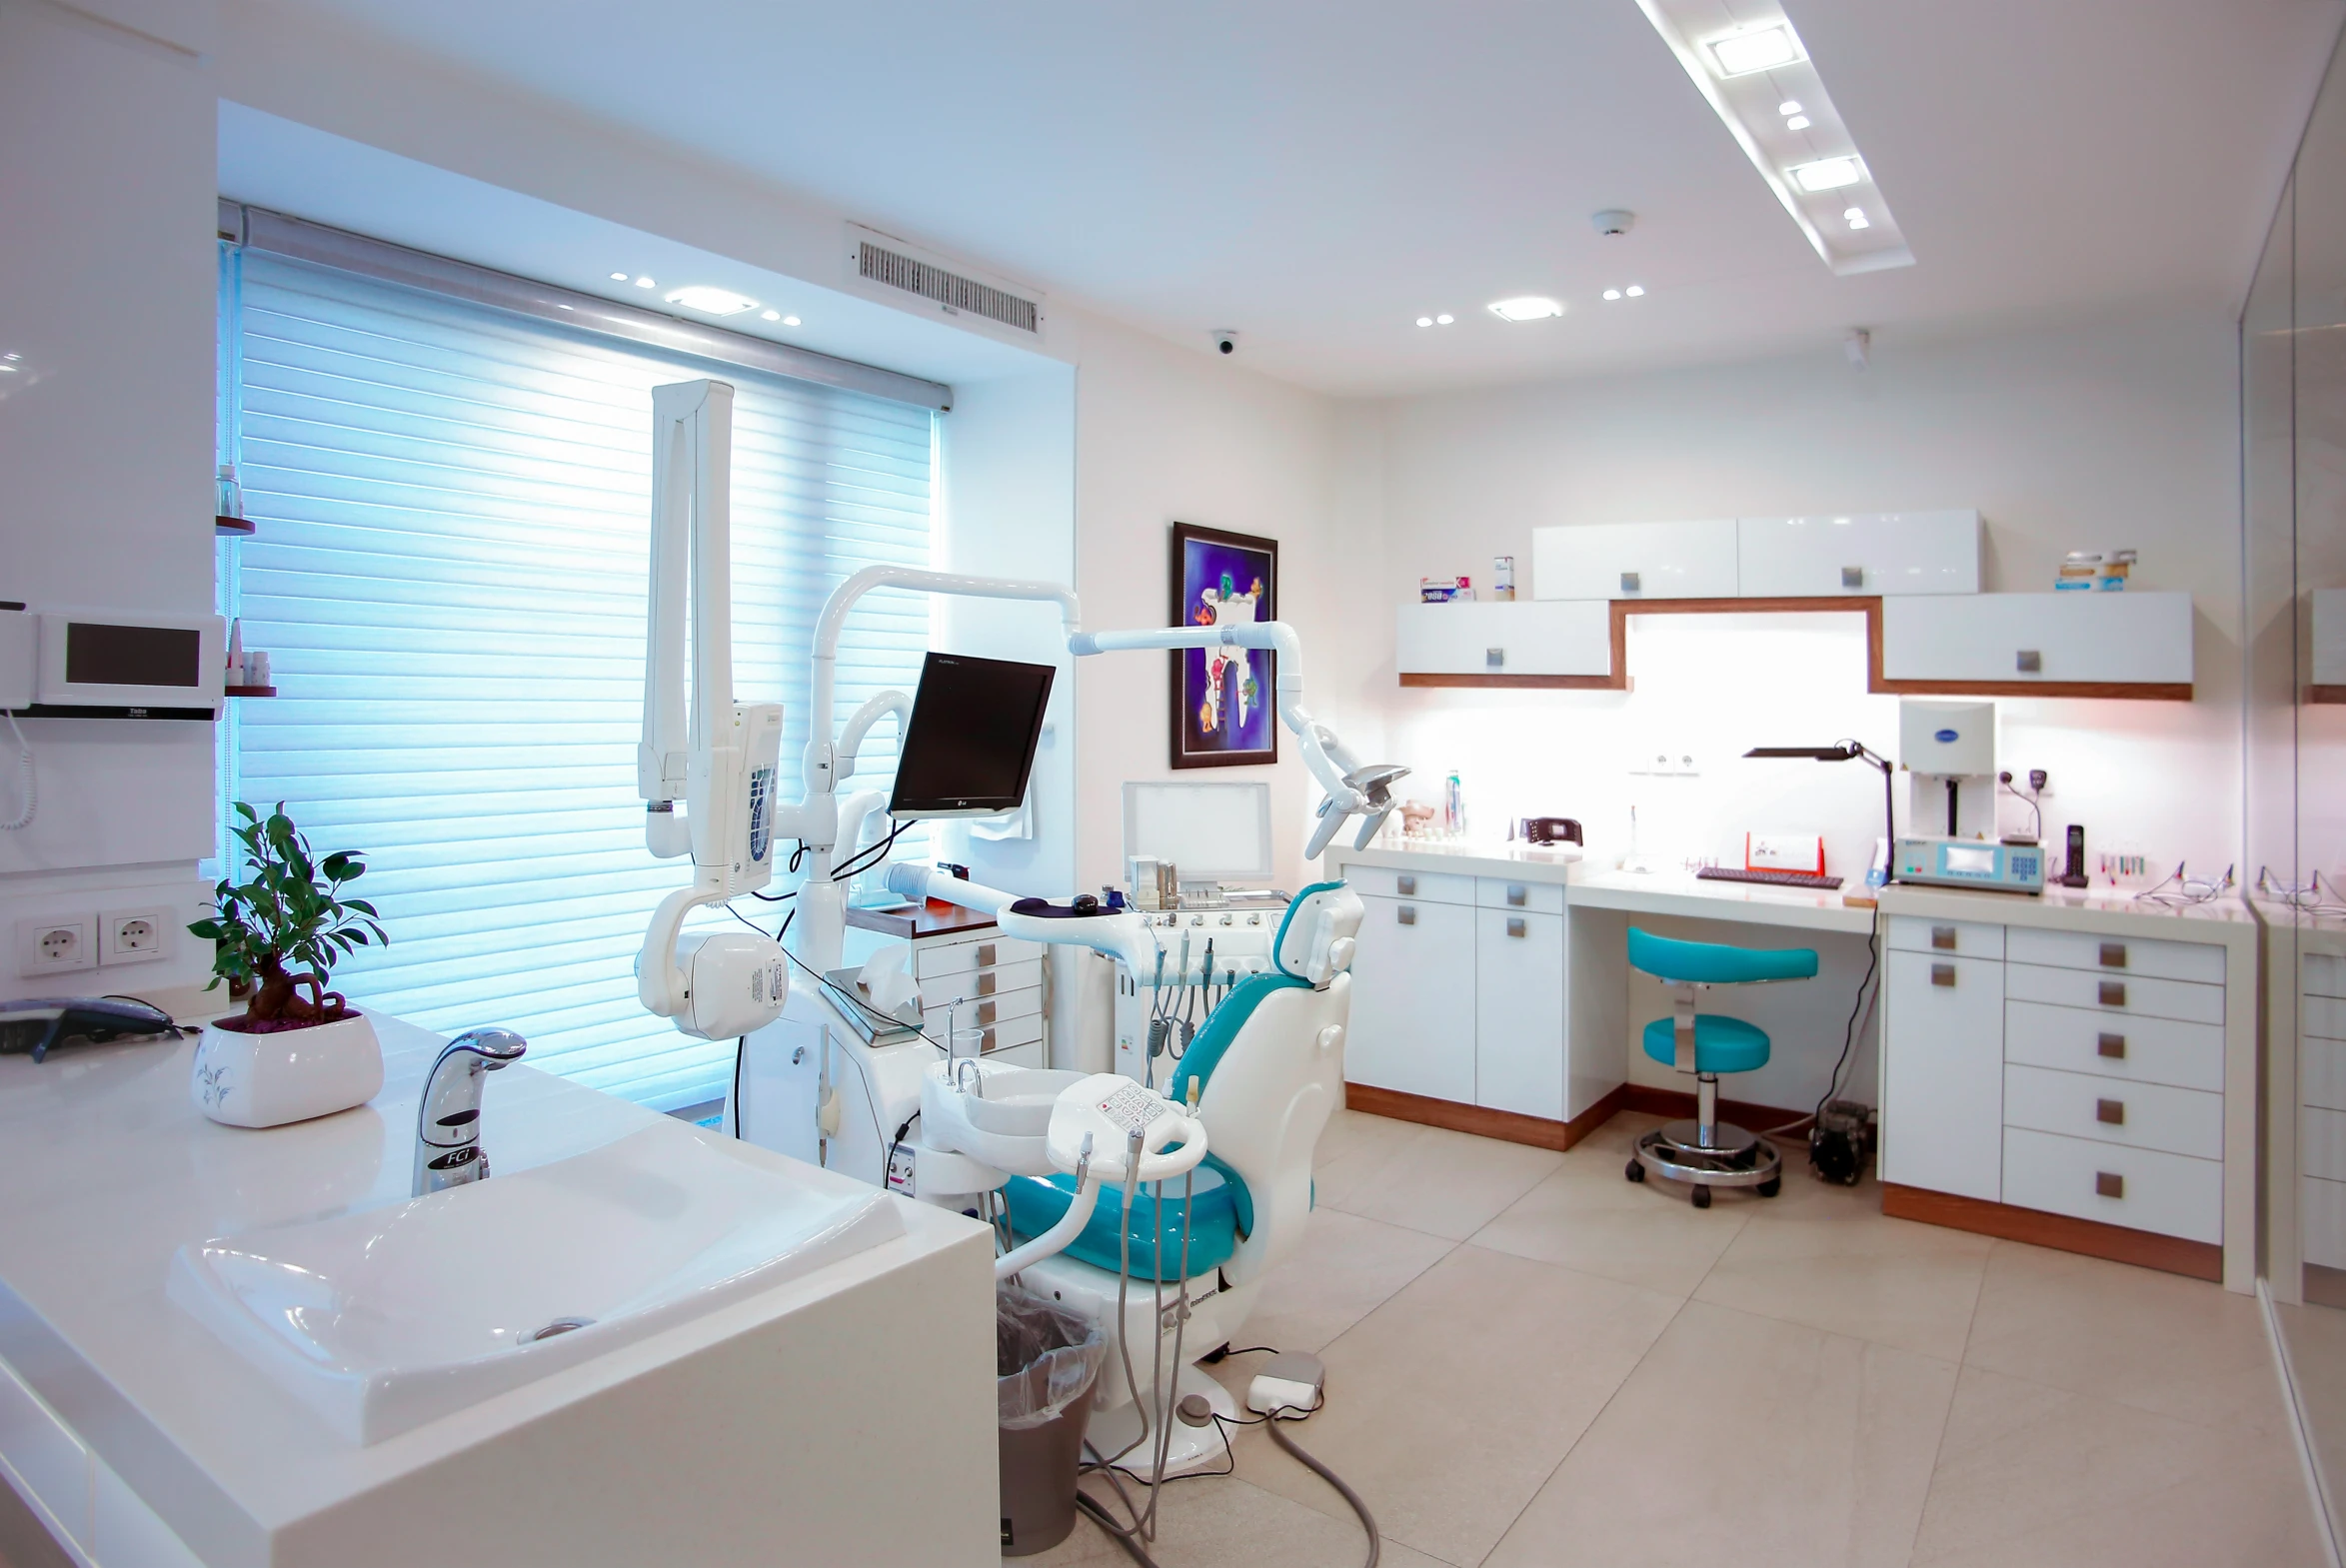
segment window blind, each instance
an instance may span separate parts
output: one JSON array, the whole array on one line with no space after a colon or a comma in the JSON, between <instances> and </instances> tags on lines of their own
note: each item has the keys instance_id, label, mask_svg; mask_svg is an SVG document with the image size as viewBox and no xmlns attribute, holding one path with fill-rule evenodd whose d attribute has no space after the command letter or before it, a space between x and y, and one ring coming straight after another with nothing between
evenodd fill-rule
<instances>
[{"instance_id":1,"label":"window blind","mask_svg":"<svg viewBox=\"0 0 2346 1568\"><path fill-rule=\"evenodd\" d=\"M254 536L224 545L224 589L250 649L269 651L278 698L232 703L227 792L258 803L282 800L320 849L361 848L392 945L346 958L333 983L354 1001L441 1031L499 1023L527 1036L532 1063L662 1109L700 1102L724 1091L732 1044L692 1039L642 1011L632 963L652 908L690 869L647 853L633 771L641 721L650 506L651 388L708 374L736 386L733 481L736 696L786 704L786 789L807 738L806 695L813 624L832 586L865 564L929 565L935 416L927 409L673 356L454 299L248 250L231 254L224 334L235 392L235 455ZM862 601L842 639L838 698L842 717L877 690L915 686L930 633L926 597L883 592ZM884 725L865 749L856 784L885 787L894 766L895 728ZM744 904L771 931L786 905Z\"/></svg>"}]
</instances>

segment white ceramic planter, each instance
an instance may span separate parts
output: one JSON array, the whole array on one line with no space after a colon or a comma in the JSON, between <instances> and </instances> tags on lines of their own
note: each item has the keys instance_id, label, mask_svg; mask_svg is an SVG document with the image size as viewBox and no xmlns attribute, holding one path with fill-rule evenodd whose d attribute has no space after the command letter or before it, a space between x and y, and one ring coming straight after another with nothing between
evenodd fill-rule
<instances>
[{"instance_id":1,"label":"white ceramic planter","mask_svg":"<svg viewBox=\"0 0 2346 1568\"><path fill-rule=\"evenodd\" d=\"M194 1060L190 1086L191 1099L205 1115L223 1124L261 1128L317 1117L363 1104L381 1090L384 1074L380 1044L369 1020L355 1011L346 1018L306 1028L263 1033L240 1032L210 1024L204 1028Z\"/></svg>"}]
</instances>

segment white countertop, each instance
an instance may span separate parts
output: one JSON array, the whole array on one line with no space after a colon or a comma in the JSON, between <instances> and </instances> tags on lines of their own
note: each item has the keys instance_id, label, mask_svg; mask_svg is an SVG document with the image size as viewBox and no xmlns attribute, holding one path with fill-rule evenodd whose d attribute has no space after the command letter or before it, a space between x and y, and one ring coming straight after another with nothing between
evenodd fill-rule
<instances>
[{"instance_id":1,"label":"white countertop","mask_svg":"<svg viewBox=\"0 0 2346 1568\"><path fill-rule=\"evenodd\" d=\"M1560 883L1573 879L1574 868L1583 861L1582 849L1570 844L1538 845L1516 842L1479 842L1467 840L1413 840L1397 843L1382 838L1366 848L1332 847L1324 855L1331 869L1348 864L1510 877L1520 880Z\"/></svg>"},{"instance_id":2,"label":"white countertop","mask_svg":"<svg viewBox=\"0 0 2346 1568\"><path fill-rule=\"evenodd\" d=\"M1570 905L1727 920L1745 923L1863 933L1873 928L1874 908L1846 903L1840 890L1814 889L1759 883L1705 880L1685 871L1642 873L1615 870L1588 872L1573 881L1568 896Z\"/></svg>"},{"instance_id":3,"label":"white countertop","mask_svg":"<svg viewBox=\"0 0 2346 1568\"><path fill-rule=\"evenodd\" d=\"M2255 952L2257 921L2246 900L2232 894L2194 904L2175 905L2136 899L2131 890L2049 887L2036 896L1901 883L1881 888L1882 914L1990 922L2031 927L2082 930L2141 938L2218 943Z\"/></svg>"},{"instance_id":4,"label":"white countertop","mask_svg":"<svg viewBox=\"0 0 2346 1568\"><path fill-rule=\"evenodd\" d=\"M969 1220L897 1199L908 1234L814 1274L367 1448L351 1446L164 1298L165 1271L175 1249L187 1242L407 1199L416 1103L440 1039L415 1026L379 1017L387 1084L369 1106L262 1132L217 1125L199 1115L186 1092L194 1041L65 1048L38 1065L22 1054L0 1057L0 1149L5 1149L10 1201L0 1208L0 1357L205 1560L265 1562L271 1533L499 1435L558 1407L968 1238ZM680 1139L714 1134L523 1065L486 1080L481 1141L501 1172L548 1164L652 1126ZM848 1179L720 1138L723 1147L829 1185Z\"/></svg>"}]
</instances>

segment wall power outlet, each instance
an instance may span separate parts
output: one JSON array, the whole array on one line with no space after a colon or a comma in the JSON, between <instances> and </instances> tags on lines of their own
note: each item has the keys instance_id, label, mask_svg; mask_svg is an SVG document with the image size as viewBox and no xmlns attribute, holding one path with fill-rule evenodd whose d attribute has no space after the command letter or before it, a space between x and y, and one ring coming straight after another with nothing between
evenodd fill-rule
<instances>
[{"instance_id":1,"label":"wall power outlet","mask_svg":"<svg viewBox=\"0 0 2346 1568\"><path fill-rule=\"evenodd\" d=\"M87 913L17 920L16 924L18 973L33 976L92 968L98 963L95 918Z\"/></svg>"},{"instance_id":2,"label":"wall power outlet","mask_svg":"<svg viewBox=\"0 0 2346 1568\"><path fill-rule=\"evenodd\" d=\"M159 908L103 911L97 918L97 928L100 964L112 965L161 959L169 952L173 927L170 912Z\"/></svg>"}]
</instances>

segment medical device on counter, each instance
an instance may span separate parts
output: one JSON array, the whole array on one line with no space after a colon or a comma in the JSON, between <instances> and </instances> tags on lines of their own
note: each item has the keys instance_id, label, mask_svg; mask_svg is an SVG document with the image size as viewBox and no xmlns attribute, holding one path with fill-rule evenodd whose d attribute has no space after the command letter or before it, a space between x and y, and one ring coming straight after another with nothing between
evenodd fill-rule
<instances>
[{"instance_id":1,"label":"medical device on counter","mask_svg":"<svg viewBox=\"0 0 2346 1568\"><path fill-rule=\"evenodd\" d=\"M1946 838L1974 835L1996 836L1997 773L1995 743L1995 705L1991 702L1942 702L1901 699L1899 709L1899 764L1911 775L1909 822L1918 827L1944 817Z\"/></svg>"},{"instance_id":2,"label":"medical device on counter","mask_svg":"<svg viewBox=\"0 0 2346 1568\"><path fill-rule=\"evenodd\" d=\"M2045 879L2045 856L2041 846L1960 838L1908 836L1896 840L1895 879L1901 882L2034 894L2041 893Z\"/></svg>"}]
</instances>

